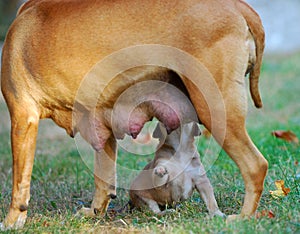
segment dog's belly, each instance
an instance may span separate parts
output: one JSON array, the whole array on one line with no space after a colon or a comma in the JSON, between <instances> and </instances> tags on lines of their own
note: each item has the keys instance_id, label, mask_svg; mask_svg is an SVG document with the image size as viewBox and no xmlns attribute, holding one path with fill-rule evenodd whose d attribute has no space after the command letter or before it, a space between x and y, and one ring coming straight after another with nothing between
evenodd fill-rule
<instances>
[{"instance_id":1,"label":"dog's belly","mask_svg":"<svg viewBox=\"0 0 300 234\"><path fill-rule=\"evenodd\" d=\"M93 87L89 85L83 87L77 87L76 83L68 85L65 80L59 81L59 88L45 87L40 83L33 82L32 91L32 95L39 103L42 118L52 118L57 124L65 129L69 135L74 136L78 131L97 151L102 149L113 131L114 136L118 139L122 139L125 133L136 138L145 123L155 117L164 123L169 132L179 127L183 115L190 119L196 120L196 112L190 113L189 100L180 90L174 87L170 90L168 82L174 82L181 79L177 74L165 68L150 66L145 66L136 68L126 71L112 79L110 83L100 92L95 93L95 87L100 86L103 82L100 76L98 80L93 80ZM74 94L73 89L81 90L85 93L82 96ZM148 81L154 82L153 92L151 92ZM158 93L158 87L162 90ZM164 88L163 81L166 87Z\"/></svg>"}]
</instances>

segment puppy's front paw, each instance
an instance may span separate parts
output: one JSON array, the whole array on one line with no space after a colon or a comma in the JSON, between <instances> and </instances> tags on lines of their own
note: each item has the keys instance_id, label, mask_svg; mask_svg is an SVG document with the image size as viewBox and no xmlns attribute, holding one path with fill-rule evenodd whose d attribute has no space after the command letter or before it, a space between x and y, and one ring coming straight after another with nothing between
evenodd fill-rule
<instances>
[{"instance_id":1,"label":"puppy's front paw","mask_svg":"<svg viewBox=\"0 0 300 234\"><path fill-rule=\"evenodd\" d=\"M96 215L96 213L94 209L90 208L82 207L75 215L75 217L82 217L80 216L89 217L95 217Z\"/></svg>"},{"instance_id":2,"label":"puppy's front paw","mask_svg":"<svg viewBox=\"0 0 300 234\"><path fill-rule=\"evenodd\" d=\"M164 185L168 182L169 178L167 169L163 166L156 166L158 167L154 168L153 175L152 174L153 186L155 187L159 187Z\"/></svg>"},{"instance_id":3,"label":"puppy's front paw","mask_svg":"<svg viewBox=\"0 0 300 234\"><path fill-rule=\"evenodd\" d=\"M157 166L154 170L155 175L156 175L162 178L162 177L168 173L167 169L163 166Z\"/></svg>"}]
</instances>

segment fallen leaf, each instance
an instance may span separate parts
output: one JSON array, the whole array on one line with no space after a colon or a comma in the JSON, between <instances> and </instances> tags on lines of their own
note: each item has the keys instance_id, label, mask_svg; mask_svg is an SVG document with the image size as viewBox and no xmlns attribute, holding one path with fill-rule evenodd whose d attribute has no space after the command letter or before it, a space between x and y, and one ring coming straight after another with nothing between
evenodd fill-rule
<instances>
[{"instance_id":1,"label":"fallen leaf","mask_svg":"<svg viewBox=\"0 0 300 234\"><path fill-rule=\"evenodd\" d=\"M270 210L261 210L263 211L258 212L260 211L257 211L255 216L257 219L262 217L275 218L275 214Z\"/></svg>"},{"instance_id":2,"label":"fallen leaf","mask_svg":"<svg viewBox=\"0 0 300 234\"><path fill-rule=\"evenodd\" d=\"M275 218L275 214L270 210L268 212L268 218Z\"/></svg>"},{"instance_id":3,"label":"fallen leaf","mask_svg":"<svg viewBox=\"0 0 300 234\"><path fill-rule=\"evenodd\" d=\"M277 189L278 190L270 191L270 193L272 196L272 197L277 199L278 198L287 196L290 191L290 188L285 188L284 185L284 181L282 180L277 180L276 182L275 180L275 185Z\"/></svg>"},{"instance_id":4,"label":"fallen leaf","mask_svg":"<svg viewBox=\"0 0 300 234\"><path fill-rule=\"evenodd\" d=\"M279 138L287 141L288 142L294 143L298 144L299 142L299 140L297 136L292 131L288 130L289 131L279 130L275 130L277 131L273 131L272 134L274 136L277 138Z\"/></svg>"},{"instance_id":5,"label":"fallen leaf","mask_svg":"<svg viewBox=\"0 0 300 234\"><path fill-rule=\"evenodd\" d=\"M42 225L44 226L42 227L49 227L50 225L50 223L46 221L44 221Z\"/></svg>"}]
</instances>

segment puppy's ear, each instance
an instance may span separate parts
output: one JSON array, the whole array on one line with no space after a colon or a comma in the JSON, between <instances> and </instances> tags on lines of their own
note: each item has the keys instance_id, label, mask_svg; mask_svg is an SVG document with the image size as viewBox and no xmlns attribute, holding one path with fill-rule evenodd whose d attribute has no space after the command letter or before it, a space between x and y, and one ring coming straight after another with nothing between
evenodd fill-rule
<instances>
[{"instance_id":1,"label":"puppy's ear","mask_svg":"<svg viewBox=\"0 0 300 234\"><path fill-rule=\"evenodd\" d=\"M160 122L159 121L154 131L153 132L152 137L153 135L153 138L163 139L167 135L167 131L164 125Z\"/></svg>"},{"instance_id":2,"label":"puppy's ear","mask_svg":"<svg viewBox=\"0 0 300 234\"><path fill-rule=\"evenodd\" d=\"M200 131L199 127L196 122L192 122L184 124L183 124L181 128L182 128L181 135L180 140L181 138L180 143L181 147L190 147L193 143L195 139L193 138L196 136L197 136L201 135L201 131Z\"/></svg>"},{"instance_id":3,"label":"puppy's ear","mask_svg":"<svg viewBox=\"0 0 300 234\"><path fill-rule=\"evenodd\" d=\"M187 136L192 137L199 136L201 135L201 131L197 123L195 122L191 122L186 124L185 124L182 126L184 134Z\"/></svg>"},{"instance_id":4,"label":"puppy's ear","mask_svg":"<svg viewBox=\"0 0 300 234\"><path fill-rule=\"evenodd\" d=\"M201 135L201 131L198 124L196 122L192 122L189 124L192 124L192 129L191 134L195 137L196 136L200 136Z\"/></svg>"}]
</instances>

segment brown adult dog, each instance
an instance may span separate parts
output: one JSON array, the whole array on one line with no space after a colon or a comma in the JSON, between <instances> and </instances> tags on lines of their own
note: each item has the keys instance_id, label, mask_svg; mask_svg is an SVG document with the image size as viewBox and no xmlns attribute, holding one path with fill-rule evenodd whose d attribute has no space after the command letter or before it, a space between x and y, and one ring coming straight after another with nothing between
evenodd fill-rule
<instances>
[{"instance_id":1,"label":"brown adult dog","mask_svg":"<svg viewBox=\"0 0 300 234\"><path fill-rule=\"evenodd\" d=\"M200 119L239 167L245 183L245 196L241 216L253 215L259 202L268 165L263 156L254 145L246 132L245 125L247 106L244 74L250 71L250 90L256 107L262 106L258 90L258 81L264 46L264 31L259 17L251 7L241 0L189 0L185 1L135 0L115 1L93 0L30 0L21 7L7 35L3 50L2 59L1 88L9 109L11 120L11 136L13 160L13 178L12 199L8 215L4 221L4 227L22 227L25 223L30 195L30 184L39 120L43 118L51 118L72 136L79 132L96 150L95 171L100 173L95 178L95 193L90 214L105 212L110 199L115 197L115 176L116 142L112 134L111 110L120 93L139 81L152 79L173 80L174 74L161 75L166 69L152 69L140 67L132 70L118 79L112 81L112 69L120 70L127 61L148 61L151 65L158 59L166 67L171 67L184 84ZM186 75L183 69L177 71L175 68L186 68L186 72L201 73L191 61L178 56L171 51L157 55L154 50L141 50L138 46L133 56L121 56L102 70L92 70L94 74L106 87L102 93L98 93L100 100L95 111L87 95L99 85L85 85L82 93L81 84L84 77L96 63L120 49L143 44L157 44L179 49L203 65L211 75L210 80L208 73L199 74L198 81ZM148 112L147 108L136 111L125 130L118 133L116 137L121 137L124 132L136 136L144 122L157 114ZM160 119L171 131L179 126L178 121L170 112L165 119ZM79 91L81 98L75 98ZM218 89L213 89L215 83ZM76 113L73 120L74 108Z\"/></svg>"},{"instance_id":2,"label":"brown adult dog","mask_svg":"<svg viewBox=\"0 0 300 234\"><path fill-rule=\"evenodd\" d=\"M167 205L172 206L179 202L190 198L195 188L198 192L206 205L210 216L225 216L219 209L213 192L213 188L207 176L204 168L200 161L200 156L195 145L195 136L199 136L201 133L199 128L195 122L191 122L183 125L168 136L163 125L159 123L153 133L154 138L162 139L162 136L166 136L165 140L162 146L159 145L154 158L134 180L131 185L130 196L133 206L138 208L147 207L151 209L154 213L163 214L169 210L161 211L160 206L164 207Z\"/></svg>"}]
</instances>

